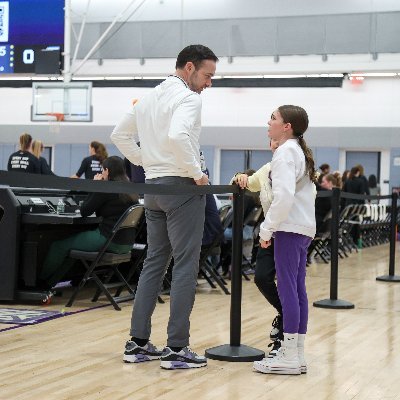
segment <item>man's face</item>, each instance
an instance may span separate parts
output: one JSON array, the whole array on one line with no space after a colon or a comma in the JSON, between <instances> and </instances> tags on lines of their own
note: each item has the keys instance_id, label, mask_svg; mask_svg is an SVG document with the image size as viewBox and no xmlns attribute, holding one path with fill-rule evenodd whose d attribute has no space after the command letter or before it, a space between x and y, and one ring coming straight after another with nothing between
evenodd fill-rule
<instances>
[{"instance_id":1,"label":"man's face","mask_svg":"<svg viewBox=\"0 0 400 400\"><path fill-rule=\"evenodd\" d=\"M216 68L216 62L212 60L203 60L196 71L196 69L193 63L189 62L186 64L185 69L187 70L188 76L187 81L190 89L195 92L199 94L205 89L212 86L211 78L214 76Z\"/></svg>"}]
</instances>

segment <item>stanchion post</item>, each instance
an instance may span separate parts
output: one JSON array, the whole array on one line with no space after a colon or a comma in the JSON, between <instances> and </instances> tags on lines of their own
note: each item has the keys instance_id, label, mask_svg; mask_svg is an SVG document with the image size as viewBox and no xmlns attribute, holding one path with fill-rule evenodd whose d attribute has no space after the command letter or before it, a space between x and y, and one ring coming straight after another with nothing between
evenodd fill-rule
<instances>
[{"instance_id":1,"label":"stanchion post","mask_svg":"<svg viewBox=\"0 0 400 400\"><path fill-rule=\"evenodd\" d=\"M232 238L232 259L231 282L231 301L230 324L230 343L212 348L206 350L205 354L207 358L224 361L238 362L253 361L262 359L265 355L263 351L241 344L241 311L242 289L242 278L241 274L242 262L243 217L244 205L244 190L241 190L233 195L233 215Z\"/></svg>"},{"instance_id":2,"label":"stanchion post","mask_svg":"<svg viewBox=\"0 0 400 400\"><path fill-rule=\"evenodd\" d=\"M397 209L398 210L397 204L398 198L398 192L393 192L391 197L391 208L390 231L390 247L389 270L389 274L377 277L376 280L380 281L393 282L400 282L400 276L395 275L395 263L396 241Z\"/></svg>"},{"instance_id":3,"label":"stanchion post","mask_svg":"<svg viewBox=\"0 0 400 400\"><path fill-rule=\"evenodd\" d=\"M331 267L330 290L330 298L313 302L314 307L338 309L353 309L355 305L347 301L338 299L338 261L339 239L339 225L340 203L340 189L334 188L332 191L332 196L331 200L332 208L331 235Z\"/></svg>"},{"instance_id":4,"label":"stanchion post","mask_svg":"<svg viewBox=\"0 0 400 400\"><path fill-rule=\"evenodd\" d=\"M244 191L240 189L240 192L233 197L233 213L234 211L232 230L232 258L231 281L231 289L232 293L231 300L230 325L230 344L233 346L240 346L241 336L241 311L242 289L241 269L242 267L243 218L244 210Z\"/></svg>"}]
</instances>

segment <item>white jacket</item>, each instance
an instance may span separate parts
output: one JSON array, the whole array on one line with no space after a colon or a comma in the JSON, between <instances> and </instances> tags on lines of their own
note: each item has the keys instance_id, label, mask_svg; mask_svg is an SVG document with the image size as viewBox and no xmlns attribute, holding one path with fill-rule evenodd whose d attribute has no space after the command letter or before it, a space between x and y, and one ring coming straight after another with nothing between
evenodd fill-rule
<instances>
[{"instance_id":1,"label":"white jacket","mask_svg":"<svg viewBox=\"0 0 400 400\"><path fill-rule=\"evenodd\" d=\"M111 140L124 155L135 165L142 165L147 179L151 179L166 176L172 176L189 177L197 180L203 176L200 164L200 152L199 137L201 129L201 110L202 102L199 94L190 90L183 80L175 76L170 76L138 102L134 106L117 125L111 135ZM140 148L136 143L140 141Z\"/></svg>"},{"instance_id":2,"label":"white jacket","mask_svg":"<svg viewBox=\"0 0 400 400\"><path fill-rule=\"evenodd\" d=\"M247 189L252 192L260 192L260 199L264 214L266 215L272 203L273 198L273 194L271 185L271 181L269 176L271 169L271 163L267 163L258 170L252 175L248 177L247 185ZM238 174L236 174L229 183L232 184Z\"/></svg>"},{"instance_id":3,"label":"white jacket","mask_svg":"<svg viewBox=\"0 0 400 400\"><path fill-rule=\"evenodd\" d=\"M305 175L306 171L305 158L303 151L298 143L297 139L289 139L275 151L271 165L271 172L273 199L272 203L260 228L260 237L266 241L270 240L274 232L281 231L296 233L314 238L316 229L315 218L315 185Z\"/></svg>"}]
</instances>

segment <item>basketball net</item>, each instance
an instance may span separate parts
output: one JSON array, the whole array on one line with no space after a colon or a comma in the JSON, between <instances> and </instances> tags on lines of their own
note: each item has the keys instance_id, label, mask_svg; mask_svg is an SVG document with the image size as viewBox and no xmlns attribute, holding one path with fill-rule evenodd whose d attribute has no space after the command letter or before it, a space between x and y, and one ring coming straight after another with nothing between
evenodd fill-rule
<instances>
[{"instance_id":1,"label":"basketball net","mask_svg":"<svg viewBox=\"0 0 400 400\"><path fill-rule=\"evenodd\" d=\"M58 134L60 133L60 129L61 121L64 121L64 114L62 113L47 113L49 128L49 133L54 134Z\"/></svg>"}]
</instances>

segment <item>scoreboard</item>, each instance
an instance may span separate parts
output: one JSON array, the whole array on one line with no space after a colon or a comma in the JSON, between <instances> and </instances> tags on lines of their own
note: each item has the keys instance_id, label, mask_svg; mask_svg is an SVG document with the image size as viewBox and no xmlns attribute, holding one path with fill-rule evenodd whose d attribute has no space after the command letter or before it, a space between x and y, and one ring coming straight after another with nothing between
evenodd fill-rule
<instances>
[{"instance_id":1,"label":"scoreboard","mask_svg":"<svg viewBox=\"0 0 400 400\"><path fill-rule=\"evenodd\" d=\"M28 73L35 74L59 74L61 69L61 54L64 42L64 0L0 0L0 74Z\"/></svg>"}]
</instances>

